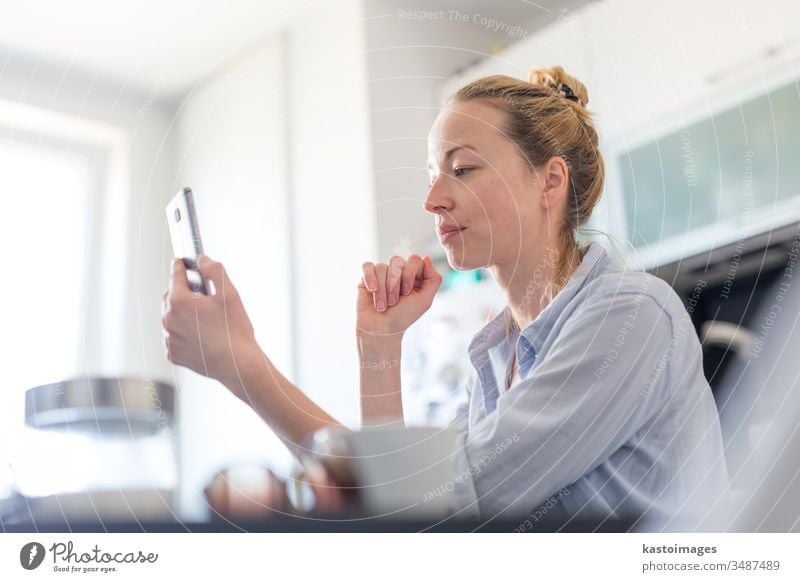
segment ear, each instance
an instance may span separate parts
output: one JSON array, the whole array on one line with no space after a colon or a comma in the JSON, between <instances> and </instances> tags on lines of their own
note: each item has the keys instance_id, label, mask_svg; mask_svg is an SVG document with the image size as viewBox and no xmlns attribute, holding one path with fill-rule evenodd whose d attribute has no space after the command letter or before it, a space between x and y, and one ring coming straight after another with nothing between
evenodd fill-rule
<instances>
[{"instance_id":1,"label":"ear","mask_svg":"<svg viewBox=\"0 0 800 582\"><path fill-rule=\"evenodd\" d=\"M562 200L565 199L569 190L569 169L564 159L559 156L554 156L544 163L537 173L539 177L542 189L541 194L541 198L542 207L546 209L552 210L558 207Z\"/></svg>"}]
</instances>

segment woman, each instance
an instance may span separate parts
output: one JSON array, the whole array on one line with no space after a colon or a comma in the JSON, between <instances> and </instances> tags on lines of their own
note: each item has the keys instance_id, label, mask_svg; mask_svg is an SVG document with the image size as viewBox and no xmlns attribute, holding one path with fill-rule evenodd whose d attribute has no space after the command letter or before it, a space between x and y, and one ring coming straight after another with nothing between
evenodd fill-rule
<instances>
[{"instance_id":1,"label":"woman","mask_svg":"<svg viewBox=\"0 0 800 582\"><path fill-rule=\"evenodd\" d=\"M484 517L615 515L709 511L728 484L715 402L703 374L700 345L680 299L666 283L648 274L623 270L598 243L580 247L575 233L589 218L603 189L604 167L590 115L586 87L558 67L531 71L529 82L496 75L470 83L455 94L437 118L429 136L430 187L424 207L434 215L439 238L453 269L488 268L505 295L508 308L475 335L468 352L476 373L467 385L468 399L452 423L460 432L453 486L458 513ZM199 270L213 281L218 292L212 297L191 297L181 261L176 261L170 288L164 297L167 356L171 361L218 380L257 411L293 450L311 432L338 423L280 374L257 345L246 312L222 265L203 257ZM357 303L357 340L361 364L361 404L364 424L403 420L399 368L379 363L400 361L402 333L427 311L442 280L428 257L413 255L378 264L364 263Z\"/></svg>"}]
</instances>

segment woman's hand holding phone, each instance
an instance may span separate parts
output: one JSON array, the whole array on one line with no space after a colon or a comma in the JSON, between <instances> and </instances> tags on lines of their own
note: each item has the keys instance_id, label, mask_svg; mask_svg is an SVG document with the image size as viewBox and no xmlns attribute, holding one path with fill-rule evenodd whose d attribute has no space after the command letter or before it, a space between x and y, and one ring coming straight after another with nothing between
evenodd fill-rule
<instances>
[{"instance_id":1,"label":"woman's hand holding phone","mask_svg":"<svg viewBox=\"0 0 800 582\"><path fill-rule=\"evenodd\" d=\"M403 333L429 309L436 293L442 282L442 277L435 269L430 258L412 254L406 259L396 256L392 257L388 263L379 263L365 262L362 267L362 279L358 286L357 315L357 334L363 339L373 338L377 340L391 336L402 337Z\"/></svg>"},{"instance_id":2,"label":"woman's hand holding phone","mask_svg":"<svg viewBox=\"0 0 800 582\"><path fill-rule=\"evenodd\" d=\"M191 291L183 259L173 259L169 288L162 294L162 322L167 359L175 364L187 367L200 374L219 381L229 388L243 385L239 379L242 366L250 365L255 359L264 357L255 339L253 327L243 305L238 292L228 277L222 264L202 255L198 261L200 273L213 282L215 293L209 296ZM244 400L246 395L235 394Z\"/></svg>"}]
</instances>

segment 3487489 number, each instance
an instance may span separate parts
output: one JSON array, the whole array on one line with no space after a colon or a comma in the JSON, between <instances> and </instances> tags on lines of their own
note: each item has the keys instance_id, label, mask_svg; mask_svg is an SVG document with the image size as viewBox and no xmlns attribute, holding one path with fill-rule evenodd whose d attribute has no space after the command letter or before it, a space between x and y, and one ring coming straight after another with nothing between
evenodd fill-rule
<instances>
[{"instance_id":1,"label":"3487489 number","mask_svg":"<svg viewBox=\"0 0 800 582\"><path fill-rule=\"evenodd\" d=\"M747 571L763 570L766 571L776 571L780 569L780 561L776 560L731 560L729 563L729 570L734 571L738 570Z\"/></svg>"}]
</instances>

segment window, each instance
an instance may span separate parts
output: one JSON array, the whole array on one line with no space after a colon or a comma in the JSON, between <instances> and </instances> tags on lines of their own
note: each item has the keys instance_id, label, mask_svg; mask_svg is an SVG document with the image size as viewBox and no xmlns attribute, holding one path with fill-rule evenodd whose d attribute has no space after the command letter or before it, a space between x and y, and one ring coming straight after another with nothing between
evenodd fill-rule
<instances>
[{"instance_id":1,"label":"window","mask_svg":"<svg viewBox=\"0 0 800 582\"><path fill-rule=\"evenodd\" d=\"M119 258L125 250L126 158L126 133L113 126L18 102L0 100L0 247L2 251L2 274L0 289L0 319L3 380L0 389L0 494L6 492L10 481L17 477L9 464L23 446L24 392L34 386L90 372L92 367L112 368L119 356L121 341L120 323L106 323L112 311L120 312L124 303L125 275ZM108 232L121 232L114 240Z\"/></svg>"},{"instance_id":2,"label":"window","mask_svg":"<svg viewBox=\"0 0 800 582\"><path fill-rule=\"evenodd\" d=\"M87 225L87 197L91 189L92 170L89 159L62 150L18 140L0 139L0 246L3 250L3 284L0 293L0 311L3 324L3 389L0 395L0 450L5 458L24 417L24 393L27 388L74 374L78 367L82 304L82 283L84 278Z\"/></svg>"}]
</instances>

